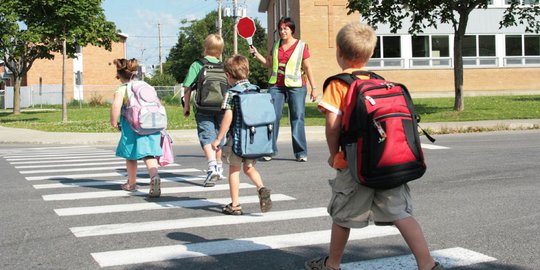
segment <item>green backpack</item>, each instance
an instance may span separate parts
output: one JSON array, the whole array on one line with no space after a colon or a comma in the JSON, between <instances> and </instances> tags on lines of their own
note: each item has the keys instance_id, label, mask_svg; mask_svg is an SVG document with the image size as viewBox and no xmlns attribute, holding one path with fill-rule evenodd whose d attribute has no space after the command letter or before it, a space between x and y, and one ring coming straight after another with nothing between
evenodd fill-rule
<instances>
[{"instance_id":1,"label":"green backpack","mask_svg":"<svg viewBox=\"0 0 540 270\"><path fill-rule=\"evenodd\" d=\"M224 66L222 62L216 63L211 63L206 58L202 58L198 60L203 64L203 67L199 73L197 79L190 88L195 89L195 106L198 112L206 114L215 114L221 111L221 108L225 94L229 88L224 70Z\"/></svg>"}]
</instances>

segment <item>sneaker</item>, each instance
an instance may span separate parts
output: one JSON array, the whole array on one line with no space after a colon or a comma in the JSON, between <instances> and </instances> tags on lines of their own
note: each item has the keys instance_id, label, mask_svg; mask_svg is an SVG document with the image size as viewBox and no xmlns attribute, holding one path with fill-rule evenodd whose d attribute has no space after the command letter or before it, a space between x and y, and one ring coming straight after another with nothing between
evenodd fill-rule
<instances>
[{"instance_id":1,"label":"sneaker","mask_svg":"<svg viewBox=\"0 0 540 270\"><path fill-rule=\"evenodd\" d=\"M272 157L270 156L264 156L260 159L263 161L271 161L272 159Z\"/></svg>"},{"instance_id":2,"label":"sneaker","mask_svg":"<svg viewBox=\"0 0 540 270\"><path fill-rule=\"evenodd\" d=\"M150 179L150 187L148 197L152 198L156 198L160 197L161 193L160 184L160 179L159 175L157 175Z\"/></svg>"},{"instance_id":3,"label":"sneaker","mask_svg":"<svg viewBox=\"0 0 540 270\"><path fill-rule=\"evenodd\" d=\"M302 157L297 157L296 160L298 162L307 162L307 160L308 160L306 156L300 156Z\"/></svg>"},{"instance_id":4,"label":"sneaker","mask_svg":"<svg viewBox=\"0 0 540 270\"><path fill-rule=\"evenodd\" d=\"M241 206L242 205L232 206L232 203L231 203L227 205L222 209L222 213L229 215L241 215L243 214Z\"/></svg>"},{"instance_id":5,"label":"sneaker","mask_svg":"<svg viewBox=\"0 0 540 270\"><path fill-rule=\"evenodd\" d=\"M204 181L204 187L211 187L215 186L216 181L219 179L219 174L217 170L217 166L213 166L209 168L207 172L207 175Z\"/></svg>"},{"instance_id":6,"label":"sneaker","mask_svg":"<svg viewBox=\"0 0 540 270\"><path fill-rule=\"evenodd\" d=\"M260 203L260 207L262 213L267 212L272 208L272 202L270 197L271 195L271 190L265 187L263 187L258 190L258 194Z\"/></svg>"},{"instance_id":7,"label":"sneaker","mask_svg":"<svg viewBox=\"0 0 540 270\"><path fill-rule=\"evenodd\" d=\"M435 262L435 266L431 269L434 270L444 270L444 268L439 262Z\"/></svg>"},{"instance_id":8,"label":"sneaker","mask_svg":"<svg viewBox=\"0 0 540 270\"><path fill-rule=\"evenodd\" d=\"M336 270L336 269L329 267L328 268L325 264L328 257L319 257L305 262L304 269L307 270ZM338 270L341 268L337 269Z\"/></svg>"},{"instance_id":9,"label":"sneaker","mask_svg":"<svg viewBox=\"0 0 540 270\"><path fill-rule=\"evenodd\" d=\"M218 176L218 180L223 180L227 179L223 174L223 167L217 167Z\"/></svg>"}]
</instances>

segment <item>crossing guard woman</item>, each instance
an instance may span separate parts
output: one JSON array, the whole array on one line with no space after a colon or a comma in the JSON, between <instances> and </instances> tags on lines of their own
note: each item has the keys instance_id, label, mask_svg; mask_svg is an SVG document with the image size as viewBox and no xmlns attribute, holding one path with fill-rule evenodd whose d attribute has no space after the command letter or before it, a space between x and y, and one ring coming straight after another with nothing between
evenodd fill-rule
<instances>
[{"instance_id":1,"label":"crossing guard woman","mask_svg":"<svg viewBox=\"0 0 540 270\"><path fill-rule=\"evenodd\" d=\"M275 43L269 54L266 58L259 53L255 47L251 46L250 52L255 55L256 59L261 63L272 70L271 76L268 81L270 85L268 91L274 99L274 105L277 117L273 137L274 156L278 153L277 144L277 140L279 132L279 123L283 114L283 107L286 100L288 102L292 139L292 145L296 161L302 162L306 162L308 155L304 121L305 115L305 101L307 94L306 79L305 74L311 87L310 94L311 101L316 101L318 95L313 78L309 59L310 55L307 45L302 41L293 37L295 30L295 23L288 17L283 17L277 24L280 37ZM273 157L264 157L264 160L269 161Z\"/></svg>"}]
</instances>

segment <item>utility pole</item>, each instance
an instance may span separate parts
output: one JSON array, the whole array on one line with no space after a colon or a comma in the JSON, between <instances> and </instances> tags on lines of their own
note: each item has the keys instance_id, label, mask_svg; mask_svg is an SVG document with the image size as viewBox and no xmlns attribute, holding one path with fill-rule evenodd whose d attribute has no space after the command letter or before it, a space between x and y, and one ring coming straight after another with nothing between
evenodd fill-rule
<instances>
[{"instance_id":1,"label":"utility pole","mask_svg":"<svg viewBox=\"0 0 540 270\"><path fill-rule=\"evenodd\" d=\"M222 37L222 0L218 0L218 32L221 37Z\"/></svg>"},{"instance_id":2,"label":"utility pole","mask_svg":"<svg viewBox=\"0 0 540 270\"><path fill-rule=\"evenodd\" d=\"M233 46L233 50L234 54L237 54L238 52L238 38L237 25L238 21L237 6L237 0L233 0L233 15L234 23Z\"/></svg>"},{"instance_id":3,"label":"utility pole","mask_svg":"<svg viewBox=\"0 0 540 270\"><path fill-rule=\"evenodd\" d=\"M158 29L159 47L159 57L160 73L163 74L163 70L162 55L162 45L161 30L161 26L159 22L158 23Z\"/></svg>"},{"instance_id":4,"label":"utility pole","mask_svg":"<svg viewBox=\"0 0 540 270\"><path fill-rule=\"evenodd\" d=\"M141 53L141 59L142 67L145 68L145 62L144 53L145 49L144 47L144 43L142 44ZM145 73L143 72L140 73L142 80L144 80Z\"/></svg>"}]
</instances>

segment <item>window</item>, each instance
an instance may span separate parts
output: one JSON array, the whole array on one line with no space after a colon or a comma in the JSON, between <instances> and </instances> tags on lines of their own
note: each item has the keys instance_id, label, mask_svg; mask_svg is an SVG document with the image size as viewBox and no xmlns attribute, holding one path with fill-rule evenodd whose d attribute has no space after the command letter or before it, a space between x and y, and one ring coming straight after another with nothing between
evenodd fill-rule
<instances>
[{"instance_id":1,"label":"window","mask_svg":"<svg viewBox=\"0 0 540 270\"><path fill-rule=\"evenodd\" d=\"M522 5L527 5L538 4L539 2L539 0L520 0L522 1L517 1ZM506 5L510 5L513 1L514 0L507 0L505 1Z\"/></svg>"},{"instance_id":2,"label":"window","mask_svg":"<svg viewBox=\"0 0 540 270\"><path fill-rule=\"evenodd\" d=\"M411 40L412 49L412 53L413 59L410 60L410 66L413 67L421 66L419 67L432 66L450 67L451 65L449 36L443 35L433 35L429 36L413 36Z\"/></svg>"},{"instance_id":3,"label":"window","mask_svg":"<svg viewBox=\"0 0 540 270\"><path fill-rule=\"evenodd\" d=\"M377 40L377 44L374 53L369 62L367 66L370 67L402 67L403 65L401 57L401 36L379 36Z\"/></svg>"},{"instance_id":4,"label":"window","mask_svg":"<svg viewBox=\"0 0 540 270\"><path fill-rule=\"evenodd\" d=\"M540 35L507 35L505 38L506 45L505 50L506 55L505 60L505 65L536 65L540 64Z\"/></svg>"},{"instance_id":5,"label":"window","mask_svg":"<svg viewBox=\"0 0 540 270\"><path fill-rule=\"evenodd\" d=\"M476 66L480 65L487 66L496 66L498 61L496 57L495 42L495 35L466 35L463 40L463 47L462 51L463 59L463 64L467 66Z\"/></svg>"}]
</instances>

